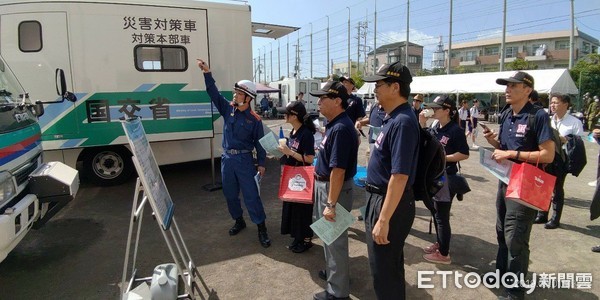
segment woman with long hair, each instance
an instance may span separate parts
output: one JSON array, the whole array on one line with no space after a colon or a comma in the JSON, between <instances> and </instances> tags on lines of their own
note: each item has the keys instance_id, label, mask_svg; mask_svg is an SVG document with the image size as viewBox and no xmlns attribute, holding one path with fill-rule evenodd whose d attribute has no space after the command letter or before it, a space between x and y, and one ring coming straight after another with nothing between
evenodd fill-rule
<instances>
[{"instance_id":1,"label":"woman with long hair","mask_svg":"<svg viewBox=\"0 0 600 300\"><path fill-rule=\"evenodd\" d=\"M446 171L447 177L456 175L458 172L458 162L469 158L469 148L464 131L459 125L459 119L458 112L453 100L446 95L442 95L437 97L432 103L425 104L425 108L433 110L433 118L438 121L430 129L443 146L446 154ZM449 180L446 180L446 184L433 198L433 207L428 207L433 214L436 233L437 242L423 249L426 254L423 256L425 260L435 263L450 264L451 260L449 253L449 249L451 237L450 216L450 211L454 194L448 184ZM426 126L426 112L422 112L419 116L419 120L422 127Z\"/></svg>"},{"instance_id":2,"label":"woman with long hair","mask_svg":"<svg viewBox=\"0 0 600 300\"><path fill-rule=\"evenodd\" d=\"M315 125L307 114L304 104L300 101L293 101L287 105L284 116L287 123L291 124L293 128L286 145L279 147L280 151L285 155L282 160L284 165L293 166L308 166L312 164L315 155L314 144L314 135L316 131ZM302 253L312 247L312 241L313 233L311 228L313 205L309 204L284 201L282 211L281 234L290 234L293 240L288 248L295 253Z\"/></svg>"}]
</instances>

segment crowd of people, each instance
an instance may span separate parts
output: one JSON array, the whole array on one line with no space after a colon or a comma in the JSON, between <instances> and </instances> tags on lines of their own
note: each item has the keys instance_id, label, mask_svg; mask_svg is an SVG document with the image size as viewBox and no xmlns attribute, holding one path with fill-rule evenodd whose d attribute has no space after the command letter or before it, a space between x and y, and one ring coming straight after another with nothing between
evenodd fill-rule
<instances>
[{"instance_id":1,"label":"crowd of people","mask_svg":"<svg viewBox=\"0 0 600 300\"><path fill-rule=\"evenodd\" d=\"M285 109L285 122L293 126L286 143L278 146L283 155L282 164L290 166L311 166L315 160L313 204L283 202L280 234L291 236L292 241L288 247L293 253L303 253L311 248L313 235L310 224L320 218L335 223L338 209L352 210L354 181L357 170L357 159L361 128L370 124L368 137L370 152L365 183L366 207L364 217L368 258L375 293L378 299L405 299L404 245L415 218L415 197L413 189L419 156L420 130L424 128L441 143L445 151L446 166L445 175L449 178L460 174L460 161L469 158L469 135L474 149L479 115L478 101L469 109L465 100L458 109L456 101L445 95L439 96L430 103L423 104L423 95L410 96L412 77L408 68L398 62L384 65L374 75L362 78L366 82L374 82L377 100L367 117L361 99L352 93L356 88L354 79L343 77L338 81L329 81L320 90L309 93L318 99L319 111L327 121L321 142L315 147L314 135L318 130L308 115L301 98L288 104ZM228 233L235 236L246 227L239 198L240 190L251 219L258 226L258 240L263 247L269 247L271 243L265 223L266 217L257 186L252 181L256 173L264 175L265 151L258 141L264 134L261 118L250 109L250 102L257 96L251 81L243 80L236 83L232 102L220 95L208 65L199 59L198 66L203 70L208 94L224 119L221 168L224 194L234 224ZM553 128L557 130L563 143L570 135L582 135L581 122L568 114L570 99L567 95L551 94L550 109L554 116L535 106L534 78L526 72L515 72L510 78L498 78L496 83L505 86L508 118L502 119L497 133L484 125L482 135L493 149L492 159L500 162L507 160L517 163L548 164L554 160ZM533 223L544 223L547 229L559 227L564 199L564 181L566 173L558 173L552 204L553 214L550 221L545 213L505 198L507 185L499 181L496 202L496 229L498 245L496 267L502 275L509 273L519 276L528 272L529 260L529 239ZM317 274L327 282L326 290L314 295L314 299L349 299L350 289L348 235L343 234L331 243L323 245L325 268ZM451 239L450 214L453 199L458 196L449 179L434 196L431 208L437 239L429 246L424 248L424 259L433 263L451 264L450 243ZM523 299L525 289L513 286L505 289L499 299ZM257 156L255 161L252 155L253 150Z\"/></svg>"}]
</instances>

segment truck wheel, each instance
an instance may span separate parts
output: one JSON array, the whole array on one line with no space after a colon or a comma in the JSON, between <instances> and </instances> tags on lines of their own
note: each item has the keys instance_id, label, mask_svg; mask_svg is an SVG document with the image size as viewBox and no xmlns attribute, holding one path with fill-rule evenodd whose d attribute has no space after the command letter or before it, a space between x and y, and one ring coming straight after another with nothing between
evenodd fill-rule
<instances>
[{"instance_id":1,"label":"truck wheel","mask_svg":"<svg viewBox=\"0 0 600 300\"><path fill-rule=\"evenodd\" d=\"M103 147L101 148L92 148L84 150L82 154L83 168L81 171L86 178L96 185L101 186L119 185L127 181L135 170L131 158L131 154L125 147Z\"/></svg>"}]
</instances>

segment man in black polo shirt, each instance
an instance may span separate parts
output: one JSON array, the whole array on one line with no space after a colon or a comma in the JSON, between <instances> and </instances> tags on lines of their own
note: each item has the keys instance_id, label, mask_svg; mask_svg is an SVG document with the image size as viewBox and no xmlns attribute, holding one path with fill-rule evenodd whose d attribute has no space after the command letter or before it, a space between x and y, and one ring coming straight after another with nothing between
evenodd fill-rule
<instances>
[{"instance_id":1,"label":"man in black polo shirt","mask_svg":"<svg viewBox=\"0 0 600 300\"><path fill-rule=\"evenodd\" d=\"M498 134L488 129L484 129L483 133L488 142L495 148L492 158L499 162L508 159L516 163L528 162L534 164L539 160L540 164L551 163L554 158L554 144L548 115L542 108L535 113L534 128L528 128L528 120L535 107L527 100L534 89L534 80L532 76L525 72L520 71L513 73L512 77L496 79L496 84L505 85L506 103L510 105L510 114L500 125ZM496 266L501 276L510 272L511 276L507 276L510 285L517 284L509 281L515 277L526 276L528 271L529 257L529 242L531 230L537 211L514 201L505 199L507 185L499 180L496 204L497 210L497 219L496 223L497 239L499 244L496 261ZM523 288L506 288L506 297L501 295L498 299L523 299L525 293Z\"/></svg>"},{"instance_id":2,"label":"man in black polo shirt","mask_svg":"<svg viewBox=\"0 0 600 300\"><path fill-rule=\"evenodd\" d=\"M403 248L415 217L415 206L412 188L417 169L419 137L419 123L408 101L412 79L409 69L398 62L382 65L375 75L364 78L365 82L376 82L375 91L380 104L387 114L383 121L383 127L376 140L368 165L366 184L367 200L368 198L365 220L365 228L369 259L375 292L378 299L405 299L405 285Z\"/></svg>"},{"instance_id":3,"label":"man in black polo shirt","mask_svg":"<svg viewBox=\"0 0 600 300\"><path fill-rule=\"evenodd\" d=\"M347 211L351 211L353 202L352 195L353 179L357 169L358 137L353 123L344 110L348 107L348 94L345 87L341 83L334 81L330 81L320 90L309 94L319 98L318 103L320 111L328 120L324 137L319 147L318 158L315 170L315 201L313 213L314 218L318 219L322 217L331 222L335 221L337 204L342 205ZM314 299L349 299L349 263L348 240L347 234L343 234L329 245L324 245L326 265L326 271L319 274L325 274L328 284L326 290L314 295Z\"/></svg>"},{"instance_id":4,"label":"man in black polo shirt","mask_svg":"<svg viewBox=\"0 0 600 300\"><path fill-rule=\"evenodd\" d=\"M356 121L361 119L365 117L366 115L362 99L355 95L351 93L356 89L355 82L352 78L348 77L341 77L340 81L346 89L349 96L348 102L348 106L345 111L348 116L351 120L353 124L356 124Z\"/></svg>"}]
</instances>

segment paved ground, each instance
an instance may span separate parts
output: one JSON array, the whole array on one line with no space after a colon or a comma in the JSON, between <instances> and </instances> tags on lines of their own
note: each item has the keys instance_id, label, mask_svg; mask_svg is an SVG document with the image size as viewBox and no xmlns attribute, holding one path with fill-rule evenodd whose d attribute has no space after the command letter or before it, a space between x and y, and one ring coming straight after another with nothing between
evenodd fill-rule
<instances>
[{"instance_id":1,"label":"paved ground","mask_svg":"<svg viewBox=\"0 0 600 300\"><path fill-rule=\"evenodd\" d=\"M317 277L317 271L325 265L320 241L306 253L296 255L285 248L291 239L278 233L282 203L276 198L279 176L277 163L270 159L262 191L268 218L267 224L274 244L265 250L258 244L256 226L251 226L235 237L228 236L227 231L232 224L221 192L204 192L201 186L210 182L210 163L198 162L162 168L163 175L176 206L175 216L205 285L202 299L311 299L313 293L320 291L326 284ZM32 232L0 265L0 299L114 299L118 298L135 179L126 184L116 187L102 188L83 184L77 198L41 230ZM473 191L461 202L455 201L452 210L453 239L451 247L452 265L440 266L423 261L421 248L429 245L435 238L428 233L429 213L420 202L417 206L417 216L405 248L408 299L496 299L496 291L482 286L474 289L456 287L452 276L447 281L448 287L443 288L440 275L433 279L434 288L417 288L417 271L459 271L463 275L469 272L483 274L493 271L497 247L495 233L495 197L497 180L480 167L478 153L472 150L470 159L461 164ZM592 273L592 289L550 289L538 287L528 299L597 299L600 292L600 254L590 252L590 247L600 243L600 222L589 222L589 205L594 189L586 184L595 178L598 145L587 143L589 164L578 178L568 176L566 183L566 202L561 229L550 231L537 224L533 229L531 241L530 271L538 273ZM366 251L364 225L357 221L350 230L351 295L353 299L374 299ZM149 276L156 265L171 261L161 234L146 208L138 258L139 275ZM359 215L357 208L364 204L364 192L356 187L353 215ZM268 120L268 124L277 132L280 120ZM365 140L360 154L364 155Z\"/></svg>"}]
</instances>

